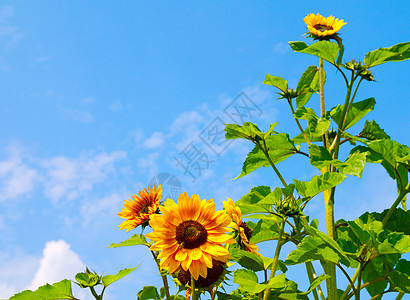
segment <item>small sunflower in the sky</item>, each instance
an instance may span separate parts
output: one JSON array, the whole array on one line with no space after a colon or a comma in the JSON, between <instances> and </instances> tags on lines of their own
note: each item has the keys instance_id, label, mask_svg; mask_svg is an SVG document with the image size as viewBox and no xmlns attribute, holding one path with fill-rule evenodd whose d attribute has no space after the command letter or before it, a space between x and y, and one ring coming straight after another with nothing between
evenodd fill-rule
<instances>
[{"instance_id":1,"label":"small sunflower in the sky","mask_svg":"<svg viewBox=\"0 0 410 300\"><path fill-rule=\"evenodd\" d=\"M317 13L316 15L314 14L307 15L304 19L308 30L312 37L320 40L324 40L336 37L338 31L346 24L343 19L339 20L340 19L333 17L335 16L324 17Z\"/></svg>"},{"instance_id":2,"label":"small sunflower in the sky","mask_svg":"<svg viewBox=\"0 0 410 300\"><path fill-rule=\"evenodd\" d=\"M127 219L119 225L120 229L126 229L127 232L133 229L142 224L142 226L147 225L149 220L150 215L155 214L158 209L162 195L162 189L160 184L156 189L154 184L152 189L148 187L148 192L144 187L144 190L138 192L138 196L134 194L131 199L125 200L124 206L121 211L117 215L122 218Z\"/></svg>"}]
</instances>

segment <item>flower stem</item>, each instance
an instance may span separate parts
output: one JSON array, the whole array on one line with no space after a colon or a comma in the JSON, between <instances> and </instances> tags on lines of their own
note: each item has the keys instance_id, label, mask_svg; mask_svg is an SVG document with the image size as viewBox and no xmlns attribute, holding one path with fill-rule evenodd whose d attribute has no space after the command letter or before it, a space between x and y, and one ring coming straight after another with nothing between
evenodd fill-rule
<instances>
[{"instance_id":1,"label":"flower stem","mask_svg":"<svg viewBox=\"0 0 410 300\"><path fill-rule=\"evenodd\" d=\"M281 250L282 244L282 238L284 231L285 223L285 219L283 219L280 225L279 233L278 238L274 259L272 264L270 276L269 281L275 276L275 274L277 267L279 259L279 255ZM270 288L267 288L266 290L265 288L263 300L268 300L270 295Z\"/></svg>"},{"instance_id":2,"label":"flower stem","mask_svg":"<svg viewBox=\"0 0 410 300\"><path fill-rule=\"evenodd\" d=\"M192 300L197 300L198 298L198 296L195 290L195 280L193 276L191 274L191 292Z\"/></svg>"},{"instance_id":3,"label":"flower stem","mask_svg":"<svg viewBox=\"0 0 410 300\"><path fill-rule=\"evenodd\" d=\"M90 288L92 294L96 300L102 300L102 297L97 294L93 286L88 287Z\"/></svg>"},{"instance_id":4,"label":"flower stem","mask_svg":"<svg viewBox=\"0 0 410 300\"><path fill-rule=\"evenodd\" d=\"M287 183L286 182L275 165L272 161L269 155L267 147L266 142L267 141L263 140L263 146L262 150L267 158L269 162L276 174L277 175L284 186L287 187Z\"/></svg>"},{"instance_id":5,"label":"flower stem","mask_svg":"<svg viewBox=\"0 0 410 300\"><path fill-rule=\"evenodd\" d=\"M166 300L170 300L171 298L170 299L169 287L166 275L161 275L163 283L164 289L166 296ZM152 254L157 265L159 272L161 272L161 270L160 265L158 260L157 255L154 251L151 251Z\"/></svg>"},{"instance_id":6,"label":"flower stem","mask_svg":"<svg viewBox=\"0 0 410 300\"><path fill-rule=\"evenodd\" d=\"M301 126L299 120L293 115L295 115L295 111L292 104L291 99L288 99L288 103L290 107L293 117L296 122L298 127L305 139L309 146L311 143L309 139Z\"/></svg>"},{"instance_id":7,"label":"flower stem","mask_svg":"<svg viewBox=\"0 0 410 300\"><path fill-rule=\"evenodd\" d=\"M402 200L406 195L406 194L410 192L410 181L403 190L402 189L399 195L387 213L383 219L382 224L383 222L383 226L386 225L387 222L395 210Z\"/></svg>"}]
</instances>

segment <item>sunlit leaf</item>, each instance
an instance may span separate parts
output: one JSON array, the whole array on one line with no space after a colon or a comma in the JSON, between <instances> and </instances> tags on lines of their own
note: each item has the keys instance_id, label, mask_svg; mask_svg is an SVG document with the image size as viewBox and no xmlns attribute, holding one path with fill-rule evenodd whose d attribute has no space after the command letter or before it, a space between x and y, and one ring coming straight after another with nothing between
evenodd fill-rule
<instances>
[{"instance_id":1,"label":"sunlit leaf","mask_svg":"<svg viewBox=\"0 0 410 300\"><path fill-rule=\"evenodd\" d=\"M315 175L309 182L303 181L299 181L295 179L294 180L295 185L297 192L301 195L306 198L310 198L320 193L341 183L346 177L345 175L339 173L333 172L327 172L320 175Z\"/></svg>"},{"instance_id":2,"label":"sunlit leaf","mask_svg":"<svg viewBox=\"0 0 410 300\"><path fill-rule=\"evenodd\" d=\"M314 55L327 61L335 65L337 57L339 50L339 46L335 43L328 41L320 41L316 42L309 46L303 42L297 41L295 42L289 42L290 45L295 52L299 52Z\"/></svg>"},{"instance_id":3,"label":"sunlit leaf","mask_svg":"<svg viewBox=\"0 0 410 300\"><path fill-rule=\"evenodd\" d=\"M246 122L242 124L244 125L231 124L227 124L225 127L226 135L225 133L225 138L228 139L236 139L240 138L247 139L253 141L259 138L260 139L263 135L259 128L254 123L248 122Z\"/></svg>"},{"instance_id":4,"label":"sunlit leaf","mask_svg":"<svg viewBox=\"0 0 410 300\"><path fill-rule=\"evenodd\" d=\"M384 130L373 120L369 122L369 121L366 120L364 127L359 136L370 140L383 139L390 139L390 136L386 134Z\"/></svg>"},{"instance_id":5,"label":"sunlit leaf","mask_svg":"<svg viewBox=\"0 0 410 300\"><path fill-rule=\"evenodd\" d=\"M162 299L158 292L156 287L154 286L145 286L142 290L138 292L137 296L137 300L150 300L148 299L160 300Z\"/></svg>"},{"instance_id":6,"label":"sunlit leaf","mask_svg":"<svg viewBox=\"0 0 410 300\"><path fill-rule=\"evenodd\" d=\"M288 90L288 86L287 81L280 77L274 76L267 74L266 76L266 80L263 81L263 84L265 84L273 86L277 88L283 92L285 92Z\"/></svg>"},{"instance_id":7,"label":"sunlit leaf","mask_svg":"<svg viewBox=\"0 0 410 300\"><path fill-rule=\"evenodd\" d=\"M137 268L139 266L132 268L127 268L119 271L117 274L113 275L106 275L102 277L102 282L104 286L107 286L116 281L124 277L129 274Z\"/></svg>"},{"instance_id":8,"label":"sunlit leaf","mask_svg":"<svg viewBox=\"0 0 410 300\"><path fill-rule=\"evenodd\" d=\"M71 281L66 279L52 285L48 284L40 287L35 291L27 290L13 296L8 300L45 300L68 299L76 299L72 294Z\"/></svg>"},{"instance_id":9,"label":"sunlit leaf","mask_svg":"<svg viewBox=\"0 0 410 300\"><path fill-rule=\"evenodd\" d=\"M301 242L297 245L297 249L294 250L289 253L285 261L285 264L292 265L298 264L311 261L318 260L323 260L338 263L340 259L339 255L322 240L318 237L308 236L303 238Z\"/></svg>"},{"instance_id":10,"label":"sunlit leaf","mask_svg":"<svg viewBox=\"0 0 410 300\"><path fill-rule=\"evenodd\" d=\"M298 83L296 91L299 95L296 99L296 103L297 109L304 106L309 100L314 92L319 90L320 85L319 78L319 71L317 66L309 66L305 72L302 75Z\"/></svg>"},{"instance_id":11,"label":"sunlit leaf","mask_svg":"<svg viewBox=\"0 0 410 300\"><path fill-rule=\"evenodd\" d=\"M283 133L278 134L269 136L266 140L266 148L268 149L268 154L272 163L276 164L286 159L291 156L297 152L297 150L293 143L290 140L288 135ZM265 145L260 145L258 144L248 155L243 165L241 174L236 177L236 179L244 176L252 172L261 167L266 167L270 166L270 163L262 149Z\"/></svg>"},{"instance_id":12,"label":"sunlit leaf","mask_svg":"<svg viewBox=\"0 0 410 300\"><path fill-rule=\"evenodd\" d=\"M250 241L256 244L264 241L273 240L278 240L279 224L275 219L271 218L273 219L267 219L261 220L257 223L254 223L250 221L247 222L247 225L253 230L252 235Z\"/></svg>"},{"instance_id":13,"label":"sunlit leaf","mask_svg":"<svg viewBox=\"0 0 410 300\"><path fill-rule=\"evenodd\" d=\"M376 50L368 52L365 56L364 62L368 67L372 67L386 62L393 61L391 62L398 61L402 61L410 58L410 41L405 43L400 43L388 48L380 48Z\"/></svg>"},{"instance_id":14,"label":"sunlit leaf","mask_svg":"<svg viewBox=\"0 0 410 300\"><path fill-rule=\"evenodd\" d=\"M270 205L258 205L259 202L271 193L270 187L266 186L261 186L250 189L252 190L242 197L237 201L236 200L236 205L240 208L243 215L246 215L252 213L257 213L271 211Z\"/></svg>"},{"instance_id":15,"label":"sunlit leaf","mask_svg":"<svg viewBox=\"0 0 410 300\"><path fill-rule=\"evenodd\" d=\"M114 248L128 246L141 245L150 246L150 245L147 241L144 235L140 234L134 234L133 236L126 240L117 244L113 243L107 248Z\"/></svg>"},{"instance_id":16,"label":"sunlit leaf","mask_svg":"<svg viewBox=\"0 0 410 300\"><path fill-rule=\"evenodd\" d=\"M344 121L343 128L342 127L342 121L343 115L344 105L339 105L331 110L330 115L337 125L343 130L345 130L351 127L364 117L368 113L373 110L376 102L375 102L374 98L369 98L367 99L353 103L350 107L347 115Z\"/></svg>"}]
</instances>

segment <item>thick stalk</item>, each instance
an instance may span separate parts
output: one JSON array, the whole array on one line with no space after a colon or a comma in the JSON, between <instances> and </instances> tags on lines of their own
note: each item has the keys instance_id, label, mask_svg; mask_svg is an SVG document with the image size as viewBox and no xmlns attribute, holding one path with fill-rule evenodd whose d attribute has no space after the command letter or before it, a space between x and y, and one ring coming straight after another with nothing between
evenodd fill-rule
<instances>
[{"instance_id":1,"label":"thick stalk","mask_svg":"<svg viewBox=\"0 0 410 300\"><path fill-rule=\"evenodd\" d=\"M404 297L404 293L402 292L400 292L396 298L395 300L399 300L403 298Z\"/></svg>"},{"instance_id":2,"label":"thick stalk","mask_svg":"<svg viewBox=\"0 0 410 300\"><path fill-rule=\"evenodd\" d=\"M281 250L282 244L282 238L284 230L285 224L285 219L281 222L280 226L277 244L275 252L274 260L273 261L271 271L269 280L271 280L275 275L279 259L279 255ZM267 288L266 290L265 288L263 300L268 300L270 295L270 288Z\"/></svg>"},{"instance_id":3,"label":"thick stalk","mask_svg":"<svg viewBox=\"0 0 410 300\"><path fill-rule=\"evenodd\" d=\"M324 59L320 58L319 69L319 73L320 93L320 104L321 114L321 118L323 117L326 111L325 108L324 89L325 79L324 77L323 60ZM326 149L327 148L328 134L327 130L323 137L323 145Z\"/></svg>"},{"instance_id":4,"label":"thick stalk","mask_svg":"<svg viewBox=\"0 0 410 300\"><path fill-rule=\"evenodd\" d=\"M334 212L334 193L335 189L333 188L324 191L324 201L325 209L326 225L327 235L334 240L335 236L334 223L335 223ZM336 270L336 265L327 261L325 269L325 273L331 277L326 280L327 286L327 292L329 300L337 300L337 293ZM320 93L321 115L323 116L325 112L324 91L323 65L323 61L324 60L320 59L319 73L320 77ZM349 102L351 90L351 85L349 85L347 99L345 105L346 109ZM321 170L322 174L326 172L331 171L328 167ZM324 145L327 146L327 139L324 135L323 140Z\"/></svg>"},{"instance_id":5,"label":"thick stalk","mask_svg":"<svg viewBox=\"0 0 410 300\"><path fill-rule=\"evenodd\" d=\"M166 300L170 300L171 299L170 297L169 288L166 275L161 275L163 283L164 289L166 296ZM161 272L161 270L159 262L157 258L156 252L152 251L151 252L157 265L159 272Z\"/></svg>"}]
</instances>

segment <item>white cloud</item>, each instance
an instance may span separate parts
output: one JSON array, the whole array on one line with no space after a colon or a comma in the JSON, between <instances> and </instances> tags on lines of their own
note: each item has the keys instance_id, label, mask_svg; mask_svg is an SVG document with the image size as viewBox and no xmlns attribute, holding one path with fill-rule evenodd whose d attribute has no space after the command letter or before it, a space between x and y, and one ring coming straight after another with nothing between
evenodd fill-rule
<instances>
[{"instance_id":1,"label":"white cloud","mask_svg":"<svg viewBox=\"0 0 410 300\"><path fill-rule=\"evenodd\" d=\"M84 155L77 158L69 158L64 156L56 157L42 161L42 165L45 169L45 178L44 182L45 190L45 194L54 201L57 201L64 197L69 200L78 198L82 192L91 190L95 184L102 182L107 179L109 175L115 172L114 163L119 160L125 159L126 155L125 151L116 151L118 152L106 153L105 152L95 155Z\"/></svg>"},{"instance_id":2,"label":"white cloud","mask_svg":"<svg viewBox=\"0 0 410 300\"><path fill-rule=\"evenodd\" d=\"M90 112L74 110L69 108L66 108L60 105L57 105L58 110L62 113L66 119L88 123L92 122L93 121L93 117Z\"/></svg>"},{"instance_id":3,"label":"white cloud","mask_svg":"<svg viewBox=\"0 0 410 300\"><path fill-rule=\"evenodd\" d=\"M46 283L54 283L66 279L74 279L75 274L85 270L85 266L78 254L71 250L69 244L63 240L51 241L47 242L43 250L43 256L40 261L40 265L34 276L34 277L29 286L29 289L34 290Z\"/></svg>"},{"instance_id":4,"label":"white cloud","mask_svg":"<svg viewBox=\"0 0 410 300\"><path fill-rule=\"evenodd\" d=\"M92 201L84 203L81 208L81 213L83 222L83 226L87 226L91 222L94 220L104 220L105 216L116 216L120 209L121 205L123 201L123 196L118 194L114 193L100 199L95 199ZM125 194L130 194L129 192Z\"/></svg>"},{"instance_id":5,"label":"white cloud","mask_svg":"<svg viewBox=\"0 0 410 300\"><path fill-rule=\"evenodd\" d=\"M158 164L157 164L159 156L159 152L155 152L148 155L147 157L138 159L137 164L138 167L140 172L147 175L150 178L157 174L158 174L159 170Z\"/></svg>"},{"instance_id":6,"label":"white cloud","mask_svg":"<svg viewBox=\"0 0 410 300\"><path fill-rule=\"evenodd\" d=\"M21 150L16 145L12 145L8 147L8 157L5 161L0 161L0 177L1 181L0 188L0 201L4 201L10 199L16 198L20 196L28 193L33 190L35 181L38 179L38 172L32 168L22 161L22 157Z\"/></svg>"},{"instance_id":7,"label":"white cloud","mask_svg":"<svg viewBox=\"0 0 410 300\"><path fill-rule=\"evenodd\" d=\"M154 132L149 138L144 141L143 146L148 149L152 149L160 147L164 142L164 135L160 132Z\"/></svg>"},{"instance_id":8,"label":"white cloud","mask_svg":"<svg viewBox=\"0 0 410 300\"><path fill-rule=\"evenodd\" d=\"M109 109L114 112L118 112L122 110L124 107L124 106L121 101L117 100L116 100L109 105Z\"/></svg>"},{"instance_id":9,"label":"white cloud","mask_svg":"<svg viewBox=\"0 0 410 300\"><path fill-rule=\"evenodd\" d=\"M9 253L0 252L0 299L7 299L14 294L23 290L27 288L27 283L31 281L34 274L39 265L39 261L37 257L24 254L19 248L15 248L8 252Z\"/></svg>"}]
</instances>

